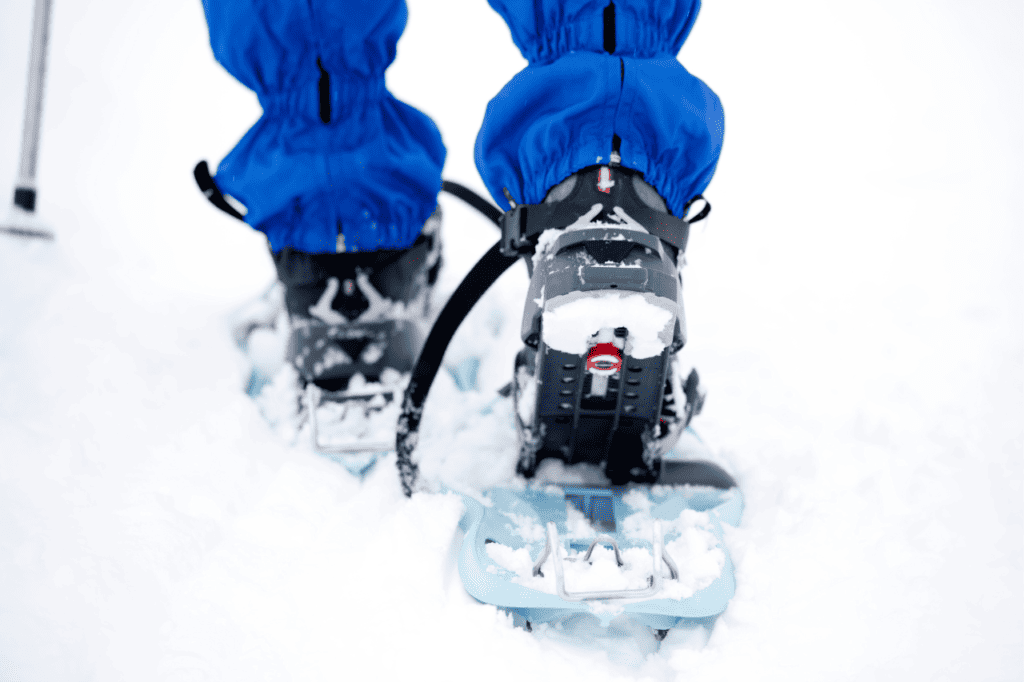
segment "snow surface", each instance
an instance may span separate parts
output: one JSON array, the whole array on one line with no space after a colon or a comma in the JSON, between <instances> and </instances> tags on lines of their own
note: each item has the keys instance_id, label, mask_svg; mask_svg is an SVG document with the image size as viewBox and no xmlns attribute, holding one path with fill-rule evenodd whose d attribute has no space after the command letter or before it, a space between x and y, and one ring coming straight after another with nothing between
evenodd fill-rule
<instances>
[{"instance_id":1,"label":"snow surface","mask_svg":"<svg viewBox=\"0 0 1024 682\"><path fill-rule=\"evenodd\" d=\"M617 620L605 631L584 619L529 634L463 593L450 548L463 505L453 494L403 498L391 462L380 463L362 483L332 461L283 444L243 393L245 375L230 335L230 313L262 293L274 274L261 237L209 207L191 182L195 161L220 159L260 114L255 99L212 61L199 1L56 3L40 163L40 211L59 234L55 244L0 243L0 680L296 680L444 678L454 680L1018 680L1024 677L1022 237L1022 6L1019 1L707 2L680 59L720 94L728 116L725 147L709 196L715 212L691 240L685 289L690 343L684 354L711 391L697 426L719 462L737 477L748 503L741 526L725 537L736 568L737 594L711 634L672 632L659 649L644 631ZM389 82L395 93L435 117L450 149L445 175L482 190L472 165L472 142L487 101L523 64L500 18L481 0L415 1ZM427 403L420 455L425 478L471 491L507 480L515 460L510 407L493 393L509 380L526 280L517 267L482 301L450 348L448 367L480 358L478 389L463 393L442 373ZM12 188L17 164L31 2L6 0L0 25L0 188ZM497 237L493 226L445 197L446 292Z\"/></svg>"}]
</instances>

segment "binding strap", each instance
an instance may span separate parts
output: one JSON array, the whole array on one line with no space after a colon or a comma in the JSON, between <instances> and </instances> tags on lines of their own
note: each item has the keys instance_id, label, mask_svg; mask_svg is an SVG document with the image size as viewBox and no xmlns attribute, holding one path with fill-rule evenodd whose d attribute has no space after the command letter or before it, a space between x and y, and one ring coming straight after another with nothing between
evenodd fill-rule
<instances>
[{"instance_id":1,"label":"binding strap","mask_svg":"<svg viewBox=\"0 0 1024 682\"><path fill-rule=\"evenodd\" d=\"M508 255L532 253L539 235L547 229L568 227L592 207L577 201L562 201L549 204L519 205L502 215L499 223L502 229L502 253ZM686 209L697 200L703 200L705 205L695 217L689 220L676 217L650 208L638 202L622 207L625 212L653 235L684 253L687 243L691 224L703 219L710 213L710 204L700 194L686 204Z\"/></svg>"},{"instance_id":2,"label":"binding strap","mask_svg":"<svg viewBox=\"0 0 1024 682\"><path fill-rule=\"evenodd\" d=\"M492 222L498 225L502 214L498 208L485 199L468 188L458 183L443 179L441 187L442 190L458 198L480 212Z\"/></svg>"},{"instance_id":3,"label":"binding strap","mask_svg":"<svg viewBox=\"0 0 1024 682\"><path fill-rule=\"evenodd\" d=\"M202 160L195 167L193 173L197 185L209 201L220 210L235 218L244 222L244 216L228 202L212 177L206 160ZM476 209L491 221L497 224L501 215L501 211L485 199L468 188L453 181L443 180L441 190L452 194Z\"/></svg>"},{"instance_id":4,"label":"binding strap","mask_svg":"<svg viewBox=\"0 0 1024 682\"><path fill-rule=\"evenodd\" d=\"M419 469L412 456L418 441L418 433L425 400L442 363L445 352L452 338L466 316L476 303L501 275L518 261L518 255L510 256L503 254L500 241L493 245L473 267L449 299L435 321L412 371L410 381L405 392L396 431L397 466L404 494L410 497L416 487ZM497 224L501 216L500 210L468 188L446 180L441 189L465 201Z\"/></svg>"},{"instance_id":5,"label":"binding strap","mask_svg":"<svg viewBox=\"0 0 1024 682\"><path fill-rule=\"evenodd\" d=\"M686 215L691 205L697 201L703 201L705 205L702 208L695 216L687 221L690 225L704 219L708 216L711 210L710 202L705 199L702 194L698 194L684 205L683 214Z\"/></svg>"},{"instance_id":6,"label":"binding strap","mask_svg":"<svg viewBox=\"0 0 1024 682\"><path fill-rule=\"evenodd\" d=\"M196 182L200 189L209 201L217 208L240 221L245 222L244 216L227 202L226 198L217 186L210 173L208 165L206 160L202 160L195 167L193 173Z\"/></svg>"}]
</instances>

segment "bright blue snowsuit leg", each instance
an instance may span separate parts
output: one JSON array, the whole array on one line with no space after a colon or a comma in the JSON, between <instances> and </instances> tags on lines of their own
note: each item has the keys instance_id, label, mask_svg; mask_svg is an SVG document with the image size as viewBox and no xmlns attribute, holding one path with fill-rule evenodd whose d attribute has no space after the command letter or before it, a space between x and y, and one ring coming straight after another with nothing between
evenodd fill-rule
<instances>
[{"instance_id":1,"label":"bright blue snowsuit leg","mask_svg":"<svg viewBox=\"0 0 1024 682\"><path fill-rule=\"evenodd\" d=\"M257 93L265 114L220 164L215 178L221 189L247 204L247 222L266 233L275 253L287 246L310 253L405 248L412 244L435 205L445 153L438 130L427 116L395 99L384 87L384 71L391 62L407 16L404 0L368 2L329 0L203 0L215 57L233 75ZM513 39L529 63L489 104L476 144L476 165L493 198L507 208L503 188L519 203L539 203L549 188L580 168L609 162L616 144L624 166L641 171L676 214L710 182L722 146L723 110L715 94L674 59L696 18L700 0L506 0L488 0L509 24ZM329 121L322 120L322 89L329 79Z\"/></svg>"},{"instance_id":2,"label":"bright blue snowsuit leg","mask_svg":"<svg viewBox=\"0 0 1024 682\"><path fill-rule=\"evenodd\" d=\"M427 116L394 98L384 87L384 71L395 58L395 47L408 19L404 0L347 1L329 0L203 0L214 56L234 77L256 92L265 113L219 165L215 179L222 191L239 199L249 209L245 221L265 233L275 253L287 246L310 254L406 248L412 244L435 206L446 151L437 128Z\"/></svg>"},{"instance_id":3,"label":"bright blue snowsuit leg","mask_svg":"<svg viewBox=\"0 0 1024 682\"><path fill-rule=\"evenodd\" d=\"M723 111L718 97L701 81L687 72L675 58L695 22L701 0L488 0L509 24L513 40L529 63L489 104L476 144L476 165L491 195L508 209L502 190L507 187L516 203L541 203L548 189L579 169L608 162L617 143L622 165L643 172L646 180L657 189L675 215L681 215L687 202L706 188L714 172L721 149L724 129Z\"/></svg>"}]
</instances>

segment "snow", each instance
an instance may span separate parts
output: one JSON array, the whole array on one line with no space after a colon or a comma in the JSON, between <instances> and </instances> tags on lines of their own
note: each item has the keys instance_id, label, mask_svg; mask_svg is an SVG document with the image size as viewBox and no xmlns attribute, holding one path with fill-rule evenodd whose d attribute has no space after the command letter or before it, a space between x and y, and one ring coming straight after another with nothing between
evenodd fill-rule
<instances>
[{"instance_id":1,"label":"snow","mask_svg":"<svg viewBox=\"0 0 1024 682\"><path fill-rule=\"evenodd\" d=\"M59 236L53 244L0 240L0 680L230 680L413 679L441 669L448 679L729 680L1011 680L1024 678L1024 506L1022 441L1024 332L1020 187L1024 185L1021 3L983 2L706 3L680 59L722 97L728 117L724 154L708 194L715 211L691 236L685 282L689 337L684 362L697 366L710 396L696 425L716 460L738 479L747 502L742 525L725 533L739 588L712 634L671 632L659 651L647 633L617 619L605 630L586 617L526 634L504 615L465 596L451 550L463 504L455 494L402 496L391 460L380 462L361 482L335 463L277 436L243 392L246 372L231 340L230 314L264 292L274 273L261 237L206 205L189 173L199 158L220 159L260 114L255 99L211 60L200 3L104 1L55 5L40 164L39 211ZM451 374L441 373L426 406L419 455L425 480L472 492L508 480L516 460L511 406L494 392L510 379L527 279L519 266L506 274L473 313L445 359L450 369L479 356L476 389L460 393ZM449 147L446 176L483 190L472 166L472 143L487 101L523 64L501 20L483 1L415 2L389 80L396 94L435 117ZM14 187L32 3L10 0L0 29L0 188ZM498 237L492 225L445 197L443 294Z\"/></svg>"},{"instance_id":2,"label":"snow","mask_svg":"<svg viewBox=\"0 0 1024 682\"><path fill-rule=\"evenodd\" d=\"M625 327L629 330L626 353L637 359L644 359L660 355L671 340L675 317L673 312L677 307L675 302L649 293L605 292L574 292L550 298L542 315L542 333L544 342L550 347L563 352L583 355L587 353L590 339L602 329Z\"/></svg>"},{"instance_id":3,"label":"snow","mask_svg":"<svg viewBox=\"0 0 1024 682\"><path fill-rule=\"evenodd\" d=\"M623 520L623 534L636 544L619 546L624 565L617 566L613 549L603 544L595 546L589 562L583 560L585 552L557 548L565 578L565 589L570 592L605 590L640 590L648 587L653 568L653 553L650 548L653 541L654 522L647 514L636 513ZM720 576L725 564L725 554L711 529L711 522L707 513L686 509L675 519L662 523L664 549L677 565L680 575L671 580L666 566L660 567L665 581L655 599L685 599L707 586ZM509 572L511 581L545 593L557 594L553 553L541 566L542 575L533 576L534 556L540 555L546 540L544 526L529 517L507 514L515 524L513 531L527 543L528 547L514 548L495 542L486 543L486 550L495 565L489 566L488 571L497 572L496 565ZM571 505L567 503L568 538L592 539L602 534L593 528L586 517Z\"/></svg>"}]
</instances>

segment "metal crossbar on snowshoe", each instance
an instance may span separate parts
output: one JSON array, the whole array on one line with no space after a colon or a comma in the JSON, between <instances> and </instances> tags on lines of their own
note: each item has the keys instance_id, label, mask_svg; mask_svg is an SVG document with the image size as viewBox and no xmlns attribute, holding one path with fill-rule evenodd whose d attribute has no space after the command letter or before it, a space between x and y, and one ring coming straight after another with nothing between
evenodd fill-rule
<instances>
[{"instance_id":1,"label":"metal crossbar on snowshoe","mask_svg":"<svg viewBox=\"0 0 1024 682\"><path fill-rule=\"evenodd\" d=\"M325 392L311 381L306 387L306 398L311 434L311 442L315 451L325 454L350 455L365 453L386 452L394 450L394 442L391 438L340 445L321 443L320 438L320 427L317 415L318 409L323 403L322 399L325 393L329 396L328 400L335 403L360 402L363 409L372 410L369 404L379 396L389 404L394 400L394 390L388 389L361 391L351 391Z\"/></svg>"},{"instance_id":2,"label":"metal crossbar on snowshoe","mask_svg":"<svg viewBox=\"0 0 1024 682\"><path fill-rule=\"evenodd\" d=\"M649 584L647 588L618 590L599 590L571 592L566 589L563 564L557 550L561 545L556 524L549 521L546 526L546 543L533 569L533 576L542 575L541 568L545 561L551 556L556 578L556 588L558 596L567 601L577 601L607 599L641 599L651 597L661 592L663 583L660 567L662 560L669 568L672 579L678 579L679 574L676 565L664 549L664 537L660 521L655 521L654 526L652 575L648 578ZM600 535L592 541L581 560L588 563L595 548L599 544L612 545L616 562L619 567L625 566L616 540L608 535ZM568 557L564 560L574 560L574 557Z\"/></svg>"}]
</instances>

